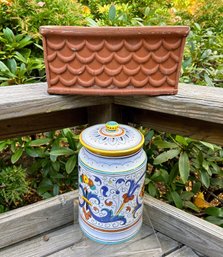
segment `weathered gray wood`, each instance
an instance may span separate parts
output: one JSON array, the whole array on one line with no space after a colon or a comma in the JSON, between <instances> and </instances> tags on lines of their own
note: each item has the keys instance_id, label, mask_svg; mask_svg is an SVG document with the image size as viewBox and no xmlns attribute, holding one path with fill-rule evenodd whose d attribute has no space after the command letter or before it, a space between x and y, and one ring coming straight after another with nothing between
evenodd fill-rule
<instances>
[{"instance_id":1,"label":"weathered gray wood","mask_svg":"<svg viewBox=\"0 0 223 257\"><path fill-rule=\"evenodd\" d=\"M177 250L170 254L166 255L166 257L199 257L192 249L186 246L183 246L183 247Z\"/></svg>"},{"instance_id":2,"label":"weathered gray wood","mask_svg":"<svg viewBox=\"0 0 223 257\"><path fill-rule=\"evenodd\" d=\"M49 95L47 92L47 83L36 83L38 84L16 85L18 86L2 87L0 89L0 114L1 120L38 114L64 110L92 106L102 104L107 104L113 102L112 97L81 96L81 95L76 96L64 95Z\"/></svg>"},{"instance_id":3,"label":"weathered gray wood","mask_svg":"<svg viewBox=\"0 0 223 257\"><path fill-rule=\"evenodd\" d=\"M134 96L130 97L118 96L114 98L114 103L116 104L142 109L148 110L175 115L196 119L222 124L223 124L223 89L219 88L197 86L193 85L185 84L179 84L179 91L177 95L161 96L154 97L142 96Z\"/></svg>"},{"instance_id":4,"label":"weathered gray wood","mask_svg":"<svg viewBox=\"0 0 223 257\"><path fill-rule=\"evenodd\" d=\"M112 120L117 122L121 124L123 120L122 121L122 117L123 113L120 110L120 106L112 104L106 104L108 105L103 105L88 107L88 124L91 125L102 123L105 123Z\"/></svg>"},{"instance_id":5,"label":"weathered gray wood","mask_svg":"<svg viewBox=\"0 0 223 257\"><path fill-rule=\"evenodd\" d=\"M73 244L78 243L82 240L82 234L77 223L76 225L71 225L54 231L42 234L42 235L25 241L0 250L0 256L9 257L36 257L45 256L60 250ZM81 256L76 256L79 257Z\"/></svg>"},{"instance_id":6,"label":"weathered gray wood","mask_svg":"<svg viewBox=\"0 0 223 257\"><path fill-rule=\"evenodd\" d=\"M54 231L50 231L39 236L0 250L0 256L9 257L30 257L28 256L36 257L43 256L60 257L58 256L81 257L99 256L114 257L116 253L119 256L148 256L158 257L173 251L179 247L179 243L168 237L160 233L156 234L161 244L162 252L160 248L156 236L148 226L143 226L140 233L133 239L125 243L110 246L108 245L102 245L87 239L81 232L78 224L74 224L58 229Z\"/></svg>"},{"instance_id":7,"label":"weathered gray wood","mask_svg":"<svg viewBox=\"0 0 223 257\"><path fill-rule=\"evenodd\" d=\"M124 124L130 123L142 125L146 127L155 129L159 131L167 132L187 136L199 140L201 140L216 144L223 145L223 138L222 134L223 129L223 125L201 120L194 119L173 115L146 110L142 110L137 108L126 107L120 106L120 113L122 113L123 121Z\"/></svg>"},{"instance_id":8,"label":"weathered gray wood","mask_svg":"<svg viewBox=\"0 0 223 257\"><path fill-rule=\"evenodd\" d=\"M39 234L51 229L55 228L73 221L74 219L74 214L77 217L74 213L73 202L76 197L77 199L77 191L71 192L43 201L11 211L7 212L0 215L0 248L7 246Z\"/></svg>"},{"instance_id":9,"label":"weathered gray wood","mask_svg":"<svg viewBox=\"0 0 223 257\"><path fill-rule=\"evenodd\" d=\"M48 257L62 257L67 256L72 257L81 256L86 257L101 256L105 256L107 257L112 256L112 257L116 256L135 257L133 256L140 257L151 256L155 257L159 257L167 254L174 251L179 247L179 243L164 235L160 233L156 234L159 240L162 248L161 252L158 245L154 234L150 235L146 232L148 228L144 227L142 230L141 238L140 242L137 238L127 243L119 245L109 246L105 246L99 245L89 241L90 240L80 242L79 249L73 245L55 253ZM151 250L144 251L145 244L147 249L150 246ZM80 250L83 245L87 249L82 248L82 253ZM123 254L128 253L130 254ZM132 252L132 254L129 253Z\"/></svg>"},{"instance_id":10,"label":"weathered gray wood","mask_svg":"<svg viewBox=\"0 0 223 257\"><path fill-rule=\"evenodd\" d=\"M149 216L155 229L180 242L200 252L205 255L213 257L217 257L222 256L223 248L223 229L206 221L196 217L190 214L176 208L170 205L158 200L147 195L145 198L145 209L149 214Z\"/></svg>"},{"instance_id":11,"label":"weathered gray wood","mask_svg":"<svg viewBox=\"0 0 223 257\"><path fill-rule=\"evenodd\" d=\"M87 108L76 108L78 109L73 109L55 112L40 114L30 116L20 117L12 119L0 120L0 139L8 138L12 138L17 136L30 135L41 132L43 132L75 126L83 124L87 124Z\"/></svg>"}]
</instances>

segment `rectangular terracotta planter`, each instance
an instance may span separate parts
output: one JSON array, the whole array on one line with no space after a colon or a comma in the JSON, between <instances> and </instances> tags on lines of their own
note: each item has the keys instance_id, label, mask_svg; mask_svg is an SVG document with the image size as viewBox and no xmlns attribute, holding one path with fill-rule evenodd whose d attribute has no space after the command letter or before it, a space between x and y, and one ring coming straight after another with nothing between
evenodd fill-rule
<instances>
[{"instance_id":1,"label":"rectangular terracotta planter","mask_svg":"<svg viewBox=\"0 0 223 257\"><path fill-rule=\"evenodd\" d=\"M189 27L185 26L141 27L96 27L44 26L40 28L40 32L43 36L44 56L46 68L48 87L48 92L54 94L72 94L95 95L145 95L176 94L177 90L185 40L189 32Z\"/></svg>"}]
</instances>

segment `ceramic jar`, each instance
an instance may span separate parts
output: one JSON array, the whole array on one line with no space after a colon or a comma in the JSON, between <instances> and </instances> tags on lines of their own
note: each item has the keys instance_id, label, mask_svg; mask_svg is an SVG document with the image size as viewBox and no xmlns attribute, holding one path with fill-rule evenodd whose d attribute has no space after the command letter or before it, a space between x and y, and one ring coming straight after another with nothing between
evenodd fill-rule
<instances>
[{"instance_id":1,"label":"ceramic jar","mask_svg":"<svg viewBox=\"0 0 223 257\"><path fill-rule=\"evenodd\" d=\"M143 135L137 129L124 125L119 125L115 122L107 122L109 123L96 125L88 128L83 131L80 136L80 140L83 146L79 154L79 223L82 230L87 237L101 243L108 244L120 243L128 240L137 234L142 224L142 211L143 205L144 183L147 159L146 154L142 148L144 141Z\"/></svg>"}]
</instances>

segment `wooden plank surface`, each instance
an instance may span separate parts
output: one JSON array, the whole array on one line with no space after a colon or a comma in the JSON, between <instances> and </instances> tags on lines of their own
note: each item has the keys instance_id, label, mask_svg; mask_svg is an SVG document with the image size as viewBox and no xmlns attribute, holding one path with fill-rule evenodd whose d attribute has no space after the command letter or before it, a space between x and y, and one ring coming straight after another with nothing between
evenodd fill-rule
<instances>
[{"instance_id":1,"label":"wooden plank surface","mask_svg":"<svg viewBox=\"0 0 223 257\"><path fill-rule=\"evenodd\" d=\"M84 257L103 256L110 257L121 256L135 256L140 257L149 256L160 257L174 251L180 247L180 244L174 240L160 233L154 234L151 228L146 225L143 226L139 234L128 242L116 245L104 245L96 243L86 238L81 232L78 223L59 228L54 231L50 231L39 236L0 250L0 256L9 257L37 257L41 256L62 257ZM159 241L161 245L160 249ZM158 237L159 243L157 240Z\"/></svg>"},{"instance_id":2,"label":"wooden plank surface","mask_svg":"<svg viewBox=\"0 0 223 257\"><path fill-rule=\"evenodd\" d=\"M0 214L0 248L7 246L42 233L51 229L56 228L63 225L73 221L75 216L76 219L78 214L74 213L73 202L76 197L77 199L78 194L76 190L75 192L70 192L56 197L20 208L6 213Z\"/></svg>"},{"instance_id":3,"label":"wooden plank surface","mask_svg":"<svg viewBox=\"0 0 223 257\"><path fill-rule=\"evenodd\" d=\"M135 108L119 106L121 107L119 109L122 114L122 120L124 124L132 123L134 124L138 124L142 125L146 127L155 129L159 131L167 132L181 135L193 138L199 140L205 141L223 146L223 125L201 120L194 119L173 115Z\"/></svg>"},{"instance_id":4,"label":"wooden plank surface","mask_svg":"<svg viewBox=\"0 0 223 257\"><path fill-rule=\"evenodd\" d=\"M183 246L183 247L165 256L168 257L199 257L192 249L186 246Z\"/></svg>"},{"instance_id":5,"label":"wooden plank surface","mask_svg":"<svg viewBox=\"0 0 223 257\"><path fill-rule=\"evenodd\" d=\"M177 95L161 96L154 97L144 96L130 96L126 97L122 96L118 96L114 98L114 103L120 105L142 109L154 111L168 114L181 116L196 119L222 124L223 124L223 88L218 88L197 86L188 84L179 84L179 91Z\"/></svg>"},{"instance_id":6,"label":"wooden plank surface","mask_svg":"<svg viewBox=\"0 0 223 257\"><path fill-rule=\"evenodd\" d=\"M38 114L64 110L92 106L96 105L112 103L113 101L112 97L83 96L79 95L74 96L66 95L49 95L47 92L47 83L38 83L36 84L31 84L3 87L0 88L0 118L1 120Z\"/></svg>"},{"instance_id":7,"label":"wooden plank surface","mask_svg":"<svg viewBox=\"0 0 223 257\"><path fill-rule=\"evenodd\" d=\"M216 123L223 124L223 89L219 88L197 86L188 84L180 84L178 95L173 95L152 97L146 96L118 96L114 97L90 96L84 96L78 95L74 96L64 95L49 95L47 92L47 87L46 83L36 83L38 84L20 85L0 88L0 111L1 119L6 119L42 113L46 113L50 112L83 107L87 107L96 105L113 103L130 107L154 111L196 119L203 120Z\"/></svg>"},{"instance_id":8,"label":"wooden plank surface","mask_svg":"<svg viewBox=\"0 0 223 257\"><path fill-rule=\"evenodd\" d=\"M83 124L87 124L88 120L87 119L87 108L76 108L78 109L73 109L55 112L40 114L29 116L15 118L3 120L0 120L0 139L8 138L12 138L17 136L30 135L41 132L43 132L75 126Z\"/></svg>"},{"instance_id":9,"label":"wooden plank surface","mask_svg":"<svg viewBox=\"0 0 223 257\"><path fill-rule=\"evenodd\" d=\"M145 206L144 204L145 211L149 213L149 216L155 229L184 244L196 250L205 255L213 257L218 257L222 256L223 250L223 229L217 226L183 211L176 208L168 204L151 197L147 195L145 198Z\"/></svg>"}]
</instances>

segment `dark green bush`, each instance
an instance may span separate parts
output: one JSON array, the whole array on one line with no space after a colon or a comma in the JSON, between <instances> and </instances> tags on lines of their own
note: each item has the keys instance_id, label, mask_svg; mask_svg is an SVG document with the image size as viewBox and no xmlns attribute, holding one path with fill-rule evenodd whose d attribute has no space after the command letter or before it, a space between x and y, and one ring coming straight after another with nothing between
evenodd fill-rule
<instances>
[{"instance_id":1,"label":"dark green bush","mask_svg":"<svg viewBox=\"0 0 223 257\"><path fill-rule=\"evenodd\" d=\"M26 177L26 170L24 169L20 166L19 167L15 166L10 166L2 169L0 169L0 212L4 212L3 211L8 209L9 207L16 206L23 201L23 196L27 193L29 189L28 184Z\"/></svg>"}]
</instances>

